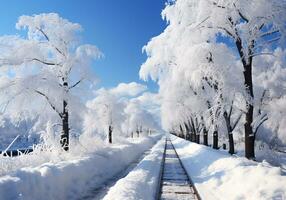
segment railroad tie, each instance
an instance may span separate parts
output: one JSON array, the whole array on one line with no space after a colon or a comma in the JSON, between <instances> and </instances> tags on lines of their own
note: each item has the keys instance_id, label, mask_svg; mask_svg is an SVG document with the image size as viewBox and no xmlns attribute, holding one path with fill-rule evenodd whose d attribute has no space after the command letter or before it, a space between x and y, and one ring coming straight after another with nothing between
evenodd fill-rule
<instances>
[{"instance_id":1,"label":"railroad tie","mask_svg":"<svg viewBox=\"0 0 286 200\"><path fill-rule=\"evenodd\" d=\"M166 141L165 159L162 161L164 162L163 167L161 183L160 191L160 195L159 199L164 200L199 200L200 198L196 192L194 186L192 186L188 176L170 140L168 138Z\"/></svg>"}]
</instances>

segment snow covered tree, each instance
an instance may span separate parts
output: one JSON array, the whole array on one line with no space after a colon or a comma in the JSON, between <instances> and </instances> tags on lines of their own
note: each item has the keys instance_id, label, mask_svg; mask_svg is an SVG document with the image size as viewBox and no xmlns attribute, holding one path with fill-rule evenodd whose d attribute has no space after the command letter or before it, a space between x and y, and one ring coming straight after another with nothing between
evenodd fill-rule
<instances>
[{"instance_id":1,"label":"snow covered tree","mask_svg":"<svg viewBox=\"0 0 286 200\"><path fill-rule=\"evenodd\" d=\"M69 148L69 134L70 129L69 120L70 111L72 108L72 104L76 101L71 91L74 88L90 77L90 73L89 68L92 60L96 58L100 57L101 53L94 45L80 45L78 36L78 32L82 29L79 24L70 22L62 18L57 13L49 13L30 16L21 16L17 22L16 27L21 30L27 30L27 37L13 36L2 36L0 39L1 52L0 54L1 66L7 66L14 72L17 79L13 80L14 84L18 85L20 92L34 92L46 100L50 106L51 109L55 111L61 120L62 131L61 136L61 142L63 149L67 151ZM17 70L22 68L32 69L30 73L17 77Z\"/></svg>"},{"instance_id":2,"label":"snow covered tree","mask_svg":"<svg viewBox=\"0 0 286 200\"><path fill-rule=\"evenodd\" d=\"M98 134L105 138L111 143L116 139L132 136L132 138L135 133L139 134L150 129L154 130L158 130L158 126L155 119L154 115L147 110L150 109L154 109L150 106L152 105L149 101L153 102L151 93L144 93L141 95L139 95L147 89L147 86L133 82L129 83L119 83L116 87L107 89L105 88L100 88L94 92L95 98L87 102L87 106L90 110L90 113L97 122L94 128ZM151 104L144 107L144 103L147 104Z\"/></svg>"},{"instance_id":3,"label":"snow covered tree","mask_svg":"<svg viewBox=\"0 0 286 200\"><path fill-rule=\"evenodd\" d=\"M271 47L285 36L286 2L284 1L276 1L258 0L254 1L246 0L229 0L221 1L209 0L207 1L201 1L198 3L197 12L200 12L199 19L202 20L206 19L200 26L200 28L210 29L215 34L220 34L224 37L230 39L237 49L243 69L243 73L245 90L245 101L246 101L244 129L245 133L245 156L248 158L254 158L255 156L254 148L255 140L255 134L260 126L266 119L262 117L257 126L254 126L254 102L253 69L253 61L254 57L264 54L267 47Z\"/></svg>"},{"instance_id":4,"label":"snow covered tree","mask_svg":"<svg viewBox=\"0 0 286 200\"><path fill-rule=\"evenodd\" d=\"M144 109L139 99L137 98L133 98L128 101L124 111L126 118L126 119L123 125L131 134L133 138L133 135L136 131L137 137L140 137L143 133L143 129L146 131L145 134L148 134L147 130L150 129L154 130L158 130L160 129L158 124L155 118L155 116L146 109Z\"/></svg>"},{"instance_id":5,"label":"snow covered tree","mask_svg":"<svg viewBox=\"0 0 286 200\"><path fill-rule=\"evenodd\" d=\"M260 56L260 59L255 59L253 64L254 66L254 82L256 94L260 98L257 98L256 102L257 108L255 114L260 117L252 123L256 126L261 125L261 119L267 120L264 125L262 130L258 135L255 131L255 136L259 139L265 142L269 142L273 139L278 139L281 141L277 145L281 145L286 142L285 137L285 131L283 131L283 122L285 118L282 113L284 114L283 101L285 101L286 89L286 50L284 49L278 48L273 51L271 55L267 55L267 54ZM266 129L271 129L272 134L265 134L270 131Z\"/></svg>"},{"instance_id":6,"label":"snow covered tree","mask_svg":"<svg viewBox=\"0 0 286 200\"><path fill-rule=\"evenodd\" d=\"M213 146L217 148L217 130L224 120L226 124L231 148L230 152L233 153L232 132L240 120L241 111L245 117L244 122L245 144L245 157L254 158L255 137L258 130L268 118L265 112L261 112L261 98L265 99L265 93L255 86L253 80L258 74L253 72L260 66L254 66L254 62L262 56L271 54L277 46L283 46L285 35L286 2L277 0L272 1L260 0L251 1L247 0L177 0L167 5L162 14L169 24L162 34L153 38L144 48L148 57L147 61L141 66L140 75L144 80L149 76L154 80L158 80L160 91L166 101L167 93L171 93L170 87L179 81L189 83L205 102L201 101L199 105L194 103L189 103L188 109L201 108L200 115L203 111L207 101L209 114L202 118L208 124L212 124L213 133ZM230 115L233 111L233 104L236 112L232 121ZM183 83L178 87L185 87L182 91L187 91L186 86L189 84ZM161 118L167 118L165 112ZM243 95L244 102L240 101ZM174 76L179 80L173 80ZM175 75L180 72L180 76ZM171 118L168 123L172 122ZM271 67L267 70L271 71ZM231 80L238 80L237 82ZM164 107L164 100L162 106Z\"/></svg>"},{"instance_id":7,"label":"snow covered tree","mask_svg":"<svg viewBox=\"0 0 286 200\"><path fill-rule=\"evenodd\" d=\"M125 103L120 101L120 97L117 96L112 93L112 91L102 88L96 91L96 97L92 100L88 102L87 103L88 108L90 108L94 113L96 118L95 119L97 122L96 129L100 132L106 135L109 143L113 143L113 131L116 131L119 136L122 132L121 129L121 125L125 119L124 113L123 112L125 107Z\"/></svg>"}]
</instances>

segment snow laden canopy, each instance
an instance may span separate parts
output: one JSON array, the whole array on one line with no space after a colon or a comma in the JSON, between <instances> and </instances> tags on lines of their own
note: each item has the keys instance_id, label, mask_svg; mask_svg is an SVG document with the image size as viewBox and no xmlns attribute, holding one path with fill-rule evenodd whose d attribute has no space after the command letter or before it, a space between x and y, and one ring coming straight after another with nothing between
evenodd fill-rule
<instances>
[{"instance_id":1,"label":"snow laden canopy","mask_svg":"<svg viewBox=\"0 0 286 200\"><path fill-rule=\"evenodd\" d=\"M79 86L83 81L92 80L92 74L90 68L92 60L99 58L102 54L96 46L88 44L80 44L79 33L82 29L80 25L61 18L57 13L49 13L30 16L21 16L16 25L17 30L27 31L27 34L22 36L18 35L0 36L0 54L1 74L2 78L1 85L1 92L7 94L6 104L16 97L22 99L29 97L29 101L39 98L44 100L59 118L62 129L61 138L61 143L66 151L69 147L70 122L69 115L79 109L79 98L71 91Z\"/></svg>"},{"instance_id":2,"label":"snow laden canopy","mask_svg":"<svg viewBox=\"0 0 286 200\"><path fill-rule=\"evenodd\" d=\"M227 138L229 145L229 152L234 154L234 140L244 140L245 146L245 157L254 158L255 141L257 138L269 143L277 137L282 145L286 140L285 132L280 128L284 125L285 117L276 118L277 114L281 115L284 111L281 104L285 99L285 60L286 2L279 0L270 1L264 0L178 0L170 2L162 12L162 16L168 23L166 29L159 35L151 39L143 49L149 57L141 67L139 76L146 81L149 77L158 82L162 99L161 112L162 124L165 130L182 134L191 140L199 143L201 136L205 145L209 144L208 140L211 135L213 148L219 148L219 141L224 142ZM237 133L233 138L233 130Z\"/></svg>"},{"instance_id":3,"label":"snow laden canopy","mask_svg":"<svg viewBox=\"0 0 286 200\"><path fill-rule=\"evenodd\" d=\"M95 134L99 134L104 139L108 139L109 143L112 143L113 139L117 140L123 137L135 137L139 137L142 135L150 134L150 132L159 131L160 129L159 123L157 119L159 118L154 112L154 107L158 108L157 95L152 93L146 92L147 88L146 86L133 82L129 83L119 83L116 87L108 89L104 88L101 88L95 91L95 98L87 102L87 106L89 109L85 123L89 125L90 128L86 129L83 137L91 137Z\"/></svg>"}]
</instances>

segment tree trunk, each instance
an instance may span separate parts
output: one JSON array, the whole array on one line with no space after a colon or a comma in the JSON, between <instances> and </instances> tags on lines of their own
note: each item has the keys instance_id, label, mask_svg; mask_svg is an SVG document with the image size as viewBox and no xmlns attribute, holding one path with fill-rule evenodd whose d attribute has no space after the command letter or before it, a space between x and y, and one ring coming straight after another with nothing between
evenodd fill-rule
<instances>
[{"instance_id":1,"label":"tree trunk","mask_svg":"<svg viewBox=\"0 0 286 200\"><path fill-rule=\"evenodd\" d=\"M231 155L234 154L234 143L232 130L236 127L231 128L233 127L231 127L230 118L230 114L229 116L225 110L223 115L226 123L226 125L228 132L228 137L229 141L228 139L229 145L229 152Z\"/></svg>"},{"instance_id":2,"label":"tree trunk","mask_svg":"<svg viewBox=\"0 0 286 200\"><path fill-rule=\"evenodd\" d=\"M69 114L67 110L67 105L68 105L66 100L63 101L63 105L62 122L62 128L61 141L60 141L62 148L66 151L70 150L69 149Z\"/></svg>"},{"instance_id":3,"label":"tree trunk","mask_svg":"<svg viewBox=\"0 0 286 200\"><path fill-rule=\"evenodd\" d=\"M133 138L133 130L131 133L131 138Z\"/></svg>"},{"instance_id":4,"label":"tree trunk","mask_svg":"<svg viewBox=\"0 0 286 200\"><path fill-rule=\"evenodd\" d=\"M208 133L205 127L203 129L203 144L206 146L208 146Z\"/></svg>"},{"instance_id":5,"label":"tree trunk","mask_svg":"<svg viewBox=\"0 0 286 200\"><path fill-rule=\"evenodd\" d=\"M192 142L196 142L196 132L193 130L191 133L191 140Z\"/></svg>"},{"instance_id":6,"label":"tree trunk","mask_svg":"<svg viewBox=\"0 0 286 200\"><path fill-rule=\"evenodd\" d=\"M112 127L113 126L109 125L108 135L108 139L110 144L112 143L112 133L113 129L112 131Z\"/></svg>"},{"instance_id":7,"label":"tree trunk","mask_svg":"<svg viewBox=\"0 0 286 200\"><path fill-rule=\"evenodd\" d=\"M252 101L254 97L253 93L252 76L252 68L251 64L249 64L245 66L244 71L245 85L247 93L250 97L250 101L252 102L249 102L249 100L246 100L247 110L245 116L245 122L244 126L245 130L245 157L247 157L249 159L255 158L254 144L255 140L253 131L252 127L253 117L253 111L254 107L253 106Z\"/></svg>"},{"instance_id":8,"label":"tree trunk","mask_svg":"<svg viewBox=\"0 0 286 200\"><path fill-rule=\"evenodd\" d=\"M245 53L243 50L242 41L239 37L237 38L236 39L236 45L239 52L240 56L244 69L243 73L244 77L244 84L247 96L248 95L249 95L246 99L246 109L244 129L245 129L245 157L249 159L255 158L254 146L255 140L255 139L252 128L253 116L253 104L252 102L254 98L253 88L252 73L252 65L253 57L250 55L253 55L254 41L251 41L249 46L248 47L248 55L245 55Z\"/></svg>"},{"instance_id":9,"label":"tree trunk","mask_svg":"<svg viewBox=\"0 0 286 200\"><path fill-rule=\"evenodd\" d=\"M196 134L196 143L199 144L200 144L200 134Z\"/></svg>"},{"instance_id":10,"label":"tree trunk","mask_svg":"<svg viewBox=\"0 0 286 200\"><path fill-rule=\"evenodd\" d=\"M248 118L246 116L246 121L244 125L245 131L245 157L249 159L251 159L255 158L255 152L254 147L255 143L252 127L250 121L251 123L251 120L247 121Z\"/></svg>"},{"instance_id":11,"label":"tree trunk","mask_svg":"<svg viewBox=\"0 0 286 200\"><path fill-rule=\"evenodd\" d=\"M189 141L190 141L191 137L190 139L190 129L187 123L184 123L186 131L185 139Z\"/></svg>"},{"instance_id":12,"label":"tree trunk","mask_svg":"<svg viewBox=\"0 0 286 200\"><path fill-rule=\"evenodd\" d=\"M218 133L216 129L213 133L213 149L218 149Z\"/></svg>"},{"instance_id":13,"label":"tree trunk","mask_svg":"<svg viewBox=\"0 0 286 200\"><path fill-rule=\"evenodd\" d=\"M181 125L179 126L180 130L180 136L178 136L182 138L185 139L184 136L184 132L182 126Z\"/></svg>"},{"instance_id":14,"label":"tree trunk","mask_svg":"<svg viewBox=\"0 0 286 200\"><path fill-rule=\"evenodd\" d=\"M228 133L229 139L229 152L231 155L234 154L234 144L233 135L230 131L230 133Z\"/></svg>"},{"instance_id":15,"label":"tree trunk","mask_svg":"<svg viewBox=\"0 0 286 200\"><path fill-rule=\"evenodd\" d=\"M190 126L191 130L191 142L195 142L196 140L196 130L194 122L192 118L191 117L190 122L191 128Z\"/></svg>"},{"instance_id":16,"label":"tree trunk","mask_svg":"<svg viewBox=\"0 0 286 200\"><path fill-rule=\"evenodd\" d=\"M226 150L226 145L227 144L223 143L223 149Z\"/></svg>"},{"instance_id":17,"label":"tree trunk","mask_svg":"<svg viewBox=\"0 0 286 200\"><path fill-rule=\"evenodd\" d=\"M66 99L64 99L63 102L63 110L61 114L62 124L62 130L61 139L60 141L62 148L66 151L70 150L69 149L69 114L67 106L68 108L68 103ZM63 79L63 85L65 93L65 96L69 95L68 94L68 82Z\"/></svg>"},{"instance_id":18,"label":"tree trunk","mask_svg":"<svg viewBox=\"0 0 286 200\"><path fill-rule=\"evenodd\" d=\"M137 136L139 139L139 131L138 127L136 131L137 132Z\"/></svg>"}]
</instances>

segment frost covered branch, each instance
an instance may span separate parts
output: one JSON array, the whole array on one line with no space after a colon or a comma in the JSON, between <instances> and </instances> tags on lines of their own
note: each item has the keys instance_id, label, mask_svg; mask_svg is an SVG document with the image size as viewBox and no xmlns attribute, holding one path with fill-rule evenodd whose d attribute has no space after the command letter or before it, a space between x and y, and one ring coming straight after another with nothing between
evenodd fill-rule
<instances>
[{"instance_id":1,"label":"frost covered branch","mask_svg":"<svg viewBox=\"0 0 286 200\"><path fill-rule=\"evenodd\" d=\"M84 79L83 78L81 79L75 83L71 86L68 88L71 89L75 87L83 81Z\"/></svg>"},{"instance_id":2,"label":"frost covered branch","mask_svg":"<svg viewBox=\"0 0 286 200\"><path fill-rule=\"evenodd\" d=\"M43 64L53 66L57 65L60 66L60 64L58 64L50 62L44 61L36 58L32 58L34 59L31 59L31 61L37 61Z\"/></svg>"},{"instance_id":3,"label":"frost covered branch","mask_svg":"<svg viewBox=\"0 0 286 200\"><path fill-rule=\"evenodd\" d=\"M44 97L47 101L53 110L57 112L61 119L63 117L62 113L58 111L54 104L52 103L49 97L42 92L41 92L37 90L35 90L35 92Z\"/></svg>"}]
</instances>

